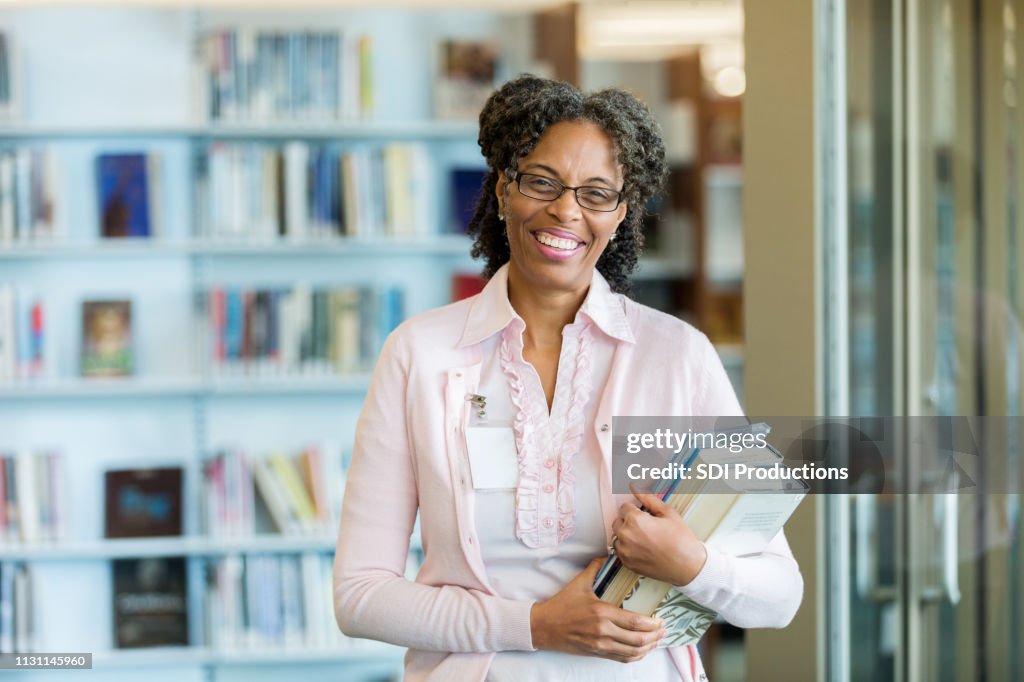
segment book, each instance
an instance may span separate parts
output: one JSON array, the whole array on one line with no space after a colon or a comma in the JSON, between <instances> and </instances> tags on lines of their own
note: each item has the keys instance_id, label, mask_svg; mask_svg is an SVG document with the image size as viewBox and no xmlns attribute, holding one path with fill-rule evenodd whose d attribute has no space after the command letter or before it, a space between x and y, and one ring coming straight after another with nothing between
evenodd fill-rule
<instances>
[{"instance_id":1,"label":"book","mask_svg":"<svg viewBox=\"0 0 1024 682\"><path fill-rule=\"evenodd\" d=\"M695 478L684 480L661 480L653 491L681 515L696 537L709 547L734 556L755 554L764 550L809 491L807 484L799 480L735 482L712 481ZM602 600L630 611L662 618L668 633L658 646L680 646L697 643L713 622L717 614L692 600L668 583L641 576L622 565L613 552L603 564L594 581L594 591ZM701 465L721 465L742 463L752 467L781 466L782 456L769 446L735 453L728 450L694 449L680 453L672 460L693 470Z\"/></svg>"},{"instance_id":2,"label":"book","mask_svg":"<svg viewBox=\"0 0 1024 682\"><path fill-rule=\"evenodd\" d=\"M116 648L132 648L175 645L184 646L189 644L188 612L186 584L186 562L184 557L158 557L152 558L115 559L112 563L114 640Z\"/></svg>"},{"instance_id":3,"label":"book","mask_svg":"<svg viewBox=\"0 0 1024 682\"><path fill-rule=\"evenodd\" d=\"M155 205L157 201L157 184L155 174L158 168L158 157L152 154L138 153L99 154L96 160L97 192L99 211L100 233L103 238L147 238L155 235Z\"/></svg>"},{"instance_id":4,"label":"book","mask_svg":"<svg viewBox=\"0 0 1024 682\"><path fill-rule=\"evenodd\" d=\"M82 302L82 327L81 374L86 377L125 376L133 374L135 369L132 330L132 303L128 300L95 300Z\"/></svg>"},{"instance_id":5,"label":"book","mask_svg":"<svg viewBox=\"0 0 1024 682\"><path fill-rule=\"evenodd\" d=\"M268 31L243 27L208 31L202 39L196 67L202 87L201 97L210 120L222 122L320 121L369 115L373 108L372 41L369 37L333 31Z\"/></svg>"},{"instance_id":6,"label":"book","mask_svg":"<svg viewBox=\"0 0 1024 682\"><path fill-rule=\"evenodd\" d=\"M165 536L182 535L182 491L183 471L182 467L163 467L159 468L110 470L105 473L105 537L112 538Z\"/></svg>"},{"instance_id":7,"label":"book","mask_svg":"<svg viewBox=\"0 0 1024 682\"><path fill-rule=\"evenodd\" d=\"M454 273L452 276L452 289L451 298L452 302L458 301L475 295L481 292L486 285L486 281L478 274L472 273Z\"/></svg>"},{"instance_id":8,"label":"book","mask_svg":"<svg viewBox=\"0 0 1024 682\"><path fill-rule=\"evenodd\" d=\"M449 39L439 43L439 66L435 86L435 113L438 118L451 119L476 119L487 99L494 89L497 69L497 47L493 42Z\"/></svg>"},{"instance_id":9,"label":"book","mask_svg":"<svg viewBox=\"0 0 1024 682\"><path fill-rule=\"evenodd\" d=\"M451 200L452 211L451 220L451 232L465 235L475 212L478 201L484 189L483 185L488 175L487 169L475 169L457 168L450 171Z\"/></svg>"}]
</instances>

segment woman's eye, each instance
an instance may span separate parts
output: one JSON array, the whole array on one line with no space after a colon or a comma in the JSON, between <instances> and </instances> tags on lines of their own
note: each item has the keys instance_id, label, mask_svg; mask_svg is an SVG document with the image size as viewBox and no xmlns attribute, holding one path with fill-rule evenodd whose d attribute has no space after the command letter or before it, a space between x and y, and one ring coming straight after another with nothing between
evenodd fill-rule
<instances>
[{"instance_id":1,"label":"woman's eye","mask_svg":"<svg viewBox=\"0 0 1024 682\"><path fill-rule=\"evenodd\" d=\"M530 180L531 186L540 190L554 190L555 186L552 182L548 180L543 178L535 177Z\"/></svg>"},{"instance_id":2,"label":"woman's eye","mask_svg":"<svg viewBox=\"0 0 1024 682\"><path fill-rule=\"evenodd\" d=\"M582 193L583 197L589 199L597 201L609 201L612 197L611 192L595 188L586 188Z\"/></svg>"}]
</instances>

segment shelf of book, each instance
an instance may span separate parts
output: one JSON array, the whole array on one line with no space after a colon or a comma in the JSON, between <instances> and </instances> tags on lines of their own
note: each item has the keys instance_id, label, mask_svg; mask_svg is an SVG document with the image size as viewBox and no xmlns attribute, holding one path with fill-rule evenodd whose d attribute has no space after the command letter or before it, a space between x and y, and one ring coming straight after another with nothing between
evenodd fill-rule
<instances>
[{"instance_id":1,"label":"shelf of book","mask_svg":"<svg viewBox=\"0 0 1024 682\"><path fill-rule=\"evenodd\" d=\"M204 379L200 378L155 378L133 377L104 379L82 378L55 380L35 380L13 385L0 386L0 401L21 400L77 399L241 397L251 396L328 395L360 394L368 389L370 374L361 373L345 376L329 376L289 377L268 375L248 377Z\"/></svg>"},{"instance_id":2,"label":"shelf of book","mask_svg":"<svg viewBox=\"0 0 1024 682\"><path fill-rule=\"evenodd\" d=\"M428 119L419 121L358 121L333 123L311 122L307 124L297 123L251 123L180 126L175 125L57 126L16 125L0 127L0 139L16 141L85 139L167 138L288 140L295 139L335 141L340 139L361 140L455 140L475 137L478 129L477 121L443 120Z\"/></svg>"},{"instance_id":3,"label":"shelf of book","mask_svg":"<svg viewBox=\"0 0 1024 682\"><path fill-rule=\"evenodd\" d=\"M292 553L312 551L321 552L333 551L336 541L335 535L300 535L296 536L264 534L250 537L159 537L99 540L87 542L37 543L9 544L2 551L5 560L22 561L52 561L185 556L216 556L235 553ZM418 541L412 548L418 548Z\"/></svg>"},{"instance_id":4,"label":"shelf of book","mask_svg":"<svg viewBox=\"0 0 1024 682\"><path fill-rule=\"evenodd\" d=\"M220 240L196 240L184 242L175 242L144 238L73 243L0 243L0 260L61 259L109 259L163 258L189 256L249 256L272 257L341 256L349 255L414 256L464 256L468 259L471 242L466 236L454 234L423 237L338 238L315 240L283 240L258 242L235 242Z\"/></svg>"},{"instance_id":5,"label":"shelf of book","mask_svg":"<svg viewBox=\"0 0 1024 682\"><path fill-rule=\"evenodd\" d=\"M257 649L240 648L227 650L208 647L155 647L137 650L116 650L93 653L94 668L117 668L209 665L228 666L244 666L256 663L291 665L295 664L383 662L391 662L400 666L405 650L400 647L366 641L349 648L261 647Z\"/></svg>"}]
</instances>

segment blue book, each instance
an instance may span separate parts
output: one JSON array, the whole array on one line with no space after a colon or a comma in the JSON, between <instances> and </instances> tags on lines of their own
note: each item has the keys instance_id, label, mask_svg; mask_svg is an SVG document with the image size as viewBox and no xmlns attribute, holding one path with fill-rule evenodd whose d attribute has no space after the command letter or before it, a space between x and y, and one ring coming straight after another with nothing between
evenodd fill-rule
<instances>
[{"instance_id":1,"label":"blue book","mask_svg":"<svg viewBox=\"0 0 1024 682\"><path fill-rule=\"evenodd\" d=\"M465 234L475 211L481 192L483 184L487 176L487 171L480 169L454 169L450 171L452 212L451 218L452 232L456 233Z\"/></svg>"},{"instance_id":2,"label":"blue book","mask_svg":"<svg viewBox=\"0 0 1024 682\"><path fill-rule=\"evenodd\" d=\"M96 164L101 235L108 238L133 237L149 237L153 235L151 213L150 179L148 175L148 156L142 153L102 154L97 157Z\"/></svg>"}]
</instances>

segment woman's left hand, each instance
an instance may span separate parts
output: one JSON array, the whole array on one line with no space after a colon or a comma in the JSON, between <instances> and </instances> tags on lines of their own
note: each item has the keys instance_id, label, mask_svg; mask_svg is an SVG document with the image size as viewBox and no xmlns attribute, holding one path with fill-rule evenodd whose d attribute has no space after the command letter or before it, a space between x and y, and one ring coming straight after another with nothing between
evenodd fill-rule
<instances>
[{"instance_id":1,"label":"woman's left hand","mask_svg":"<svg viewBox=\"0 0 1024 682\"><path fill-rule=\"evenodd\" d=\"M696 537L676 511L661 500L657 495L633 491L634 496L648 511L641 510L636 503L627 503L620 506L618 518L613 522L612 529L616 554L625 566L639 574L678 586L686 585L693 580L703 567L707 554L704 544Z\"/></svg>"}]
</instances>

